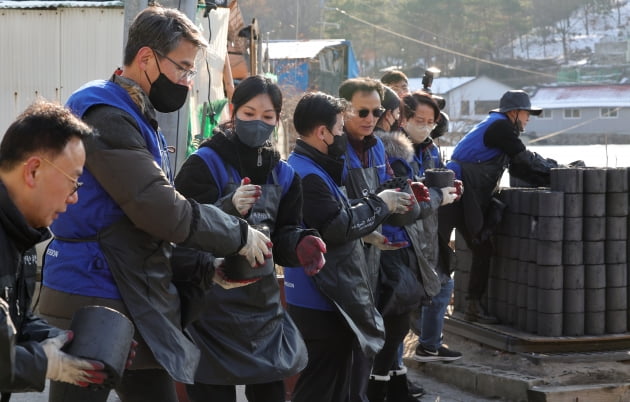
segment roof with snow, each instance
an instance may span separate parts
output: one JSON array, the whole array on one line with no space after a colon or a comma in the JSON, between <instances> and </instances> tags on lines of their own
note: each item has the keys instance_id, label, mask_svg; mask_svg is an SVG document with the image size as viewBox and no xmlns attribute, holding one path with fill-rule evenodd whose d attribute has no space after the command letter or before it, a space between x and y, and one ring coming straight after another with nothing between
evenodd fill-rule
<instances>
[{"instance_id":1,"label":"roof with snow","mask_svg":"<svg viewBox=\"0 0 630 402\"><path fill-rule=\"evenodd\" d=\"M445 94L477 78L473 76L465 76L463 77L441 77L435 78L431 86L431 91L436 94ZM410 91L414 91L423 89L422 78L408 78L408 83Z\"/></svg>"},{"instance_id":2,"label":"roof with snow","mask_svg":"<svg viewBox=\"0 0 630 402\"><path fill-rule=\"evenodd\" d=\"M51 9L64 7L68 8L77 7L123 7L123 1L83 1L79 0L67 1L37 1L27 0L23 1L19 0L10 1L0 0L0 8L7 9L44 9L51 8Z\"/></svg>"},{"instance_id":3,"label":"roof with snow","mask_svg":"<svg viewBox=\"0 0 630 402\"><path fill-rule=\"evenodd\" d=\"M572 86L550 87L542 87L530 98L533 105L546 109L576 108L599 107L630 107L630 85L591 85L587 86Z\"/></svg>"},{"instance_id":4,"label":"roof with snow","mask_svg":"<svg viewBox=\"0 0 630 402\"><path fill-rule=\"evenodd\" d=\"M263 49L268 46L269 59L306 59L315 57L325 48L342 44L347 43L347 40L340 39L332 40L313 40L291 41L277 40L279 41L271 41L263 46Z\"/></svg>"}]
</instances>

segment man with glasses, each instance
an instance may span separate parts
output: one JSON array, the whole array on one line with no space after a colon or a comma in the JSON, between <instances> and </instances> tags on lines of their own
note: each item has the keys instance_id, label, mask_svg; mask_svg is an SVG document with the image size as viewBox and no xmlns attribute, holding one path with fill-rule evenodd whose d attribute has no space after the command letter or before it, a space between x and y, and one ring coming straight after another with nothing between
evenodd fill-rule
<instances>
[{"instance_id":1,"label":"man with glasses","mask_svg":"<svg viewBox=\"0 0 630 402\"><path fill-rule=\"evenodd\" d=\"M80 185L77 179L82 173L85 156L82 140L92 135L92 129L78 119L68 110L53 103L38 101L25 110L7 130L0 144L0 275L0 391L4 402L12 392L43 391L47 379L83 386L103 383L107 376L102 363L73 357L60 350L72 337L72 331L60 331L32 313L31 300L35 286L36 270L36 257L31 252L35 245L52 237L47 227L67 208L78 201L76 190Z\"/></svg>"},{"instance_id":2,"label":"man with glasses","mask_svg":"<svg viewBox=\"0 0 630 402\"><path fill-rule=\"evenodd\" d=\"M348 142L346 154L346 178L344 182L349 198L353 199L362 198L376 193L380 185L392 177L392 172L387 161L384 147L380 138L374 134L376 124L385 111L381 104L384 96L383 87L379 81L364 77L347 79L340 85L339 96L349 102L349 109L345 117L344 129ZM371 281L371 287L376 299L380 262L380 251L384 249L395 249L400 245L392 245L380 232L380 225L372 233L364 237L367 270ZM353 360L350 401L367 401L367 385L371 370L373 356L368 356L355 344L353 355Z\"/></svg>"},{"instance_id":3,"label":"man with glasses","mask_svg":"<svg viewBox=\"0 0 630 402\"><path fill-rule=\"evenodd\" d=\"M253 266L264 263L271 254L268 237L248 226L245 221L226 214L212 205L200 204L182 197L172 185L166 142L156 123L156 110L165 113L176 111L186 102L198 52L207 49L208 43L196 26L181 11L151 5L137 15L130 27L122 68L108 80L94 81L77 90L67 101L71 109L98 130L99 135L86 143L86 169L80 177L85 184L78 192L85 201L75 206L52 227L56 237L47 251L40 312L54 324L67 327L75 310L85 305L104 305L127 315L135 325L138 348L136 358L115 388L121 401L178 401L174 381L193 383L200 351L183 332L179 294L171 279L182 267L171 259L176 244L222 256L240 253ZM105 402L110 390L88 391L56 382L51 385L51 400ZM214 272L211 259L200 252L196 268L202 272L202 284L211 283Z\"/></svg>"}]
</instances>

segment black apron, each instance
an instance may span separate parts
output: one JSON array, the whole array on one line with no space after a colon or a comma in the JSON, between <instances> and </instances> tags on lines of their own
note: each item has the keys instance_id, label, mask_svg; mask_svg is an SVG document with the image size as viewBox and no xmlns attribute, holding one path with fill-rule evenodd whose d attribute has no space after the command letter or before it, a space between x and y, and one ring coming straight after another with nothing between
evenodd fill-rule
<instances>
[{"instance_id":1,"label":"black apron","mask_svg":"<svg viewBox=\"0 0 630 402\"><path fill-rule=\"evenodd\" d=\"M367 168L348 168L345 184L346 189L349 199L359 199L375 193L376 189L381 185L377 167L369 167ZM364 249L366 256L366 265L368 278L370 279L369 284L373 293L377 286L379 272L381 249L372 245L365 245ZM379 225L375 230L380 232L381 230Z\"/></svg>"},{"instance_id":2,"label":"black apron","mask_svg":"<svg viewBox=\"0 0 630 402\"><path fill-rule=\"evenodd\" d=\"M192 383L199 358L199 351L181 328L180 298L176 288L172 282L172 272L170 261L172 246L170 242L156 239L136 228L126 216L100 232L97 239L119 291L136 327L148 345L156 359L174 380L185 383Z\"/></svg>"},{"instance_id":3,"label":"black apron","mask_svg":"<svg viewBox=\"0 0 630 402\"><path fill-rule=\"evenodd\" d=\"M509 158L505 153L487 161L477 163L456 161L461 167L462 177L466 190L462 196L461 202L462 202L465 214L466 226L470 234L474 237L478 236L483 227L486 214L492 197L498 190L501 178L509 162Z\"/></svg>"},{"instance_id":4,"label":"black apron","mask_svg":"<svg viewBox=\"0 0 630 402\"><path fill-rule=\"evenodd\" d=\"M218 385L230 385L263 383L281 380L297 373L305 367L307 362L307 354L306 347L296 326L281 305L280 291L275 272L250 285L227 290L215 285L207 294L205 301L205 310L201 317L188 328L201 352L202 356L195 378L197 382ZM282 194L282 186L275 184L262 185L262 196L254 205L247 220L251 225L266 224L273 235L277 211ZM229 195L238 185L230 181L222 193Z\"/></svg>"}]
</instances>

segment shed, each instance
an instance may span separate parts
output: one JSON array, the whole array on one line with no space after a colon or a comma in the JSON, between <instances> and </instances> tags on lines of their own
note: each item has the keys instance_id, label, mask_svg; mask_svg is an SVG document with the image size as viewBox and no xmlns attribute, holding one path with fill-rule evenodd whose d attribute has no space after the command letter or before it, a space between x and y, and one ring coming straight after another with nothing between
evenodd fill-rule
<instances>
[{"instance_id":1,"label":"shed","mask_svg":"<svg viewBox=\"0 0 630 402\"><path fill-rule=\"evenodd\" d=\"M557 138L555 142L566 143L575 143L594 142L596 138L606 135L609 142L630 142L630 126L626 123L630 117L630 85L624 84L611 84L607 85L582 85L543 87L539 88L531 98L533 104L544 109L539 117L532 117L527 127L527 131L535 137L540 137L552 135Z\"/></svg>"},{"instance_id":2,"label":"shed","mask_svg":"<svg viewBox=\"0 0 630 402\"><path fill-rule=\"evenodd\" d=\"M359 76L359 70L350 41L338 39L333 40L271 41L263 45L263 68L277 76L279 85L285 89L292 86L296 92L303 92L309 90L318 90L336 95L339 85L346 79Z\"/></svg>"},{"instance_id":3,"label":"shed","mask_svg":"<svg viewBox=\"0 0 630 402\"><path fill-rule=\"evenodd\" d=\"M445 111L448 113L451 120L472 120L479 121L486 117L490 110L498 107L499 100L504 93L512 88L498 81L485 76L476 77L472 76L465 76L463 77L439 77L434 79L431 87L432 93L444 97L446 101L446 106ZM409 78L409 89L413 91L422 89L422 78Z\"/></svg>"},{"instance_id":4,"label":"shed","mask_svg":"<svg viewBox=\"0 0 630 402\"><path fill-rule=\"evenodd\" d=\"M39 96L64 103L73 91L89 80L109 77L120 64L122 56L124 15L123 3L119 1L95 1L75 2L53 1L0 1L0 53L4 58L3 73L0 77L0 136L4 133L14 118Z\"/></svg>"}]
</instances>

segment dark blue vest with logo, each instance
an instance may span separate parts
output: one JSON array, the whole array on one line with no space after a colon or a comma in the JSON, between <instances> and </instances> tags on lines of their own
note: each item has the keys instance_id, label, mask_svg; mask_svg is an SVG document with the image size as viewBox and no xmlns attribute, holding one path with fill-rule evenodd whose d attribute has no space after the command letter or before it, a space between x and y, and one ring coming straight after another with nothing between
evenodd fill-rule
<instances>
[{"instance_id":1,"label":"dark blue vest with logo","mask_svg":"<svg viewBox=\"0 0 630 402\"><path fill-rule=\"evenodd\" d=\"M56 237L64 240L54 239L46 250L44 285L57 290L74 294L115 299L121 299L120 294L104 257L96 240L98 233L122 217L124 213L88 170L85 169L79 180L85 184L79 189L79 203L68 206L68 210L53 222L51 229ZM126 90L112 81L99 80L88 83L72 94L66 105L78 116L82 117L92 107L98 105L109 105L123 110L134 118L146 143L147 149L153 156L157 164L166 168L165 172L171 181L169 160L166 151L166 142L161 132L155 130L145 118Z\"/></svg>"},{"instance_id":2,"label":"dark blue vest with logo","mask_svg":"<svg viewBox=\"0 0 630 402\"><path fill-rule=\"evenodd\" d=\"M319 290L315 285L313 279L306 275L302 267L285 267L284 273L285 279L285 294L287 303L300 307L326 311L334 311L335 307ZM314 173L323 180L340 203L347 204L347 198L328 173L311 159L302 155L293 153L288 157L288 162L302 178Z\"/></svg>"},{"instance_id":3,"label":"dark blue vest with logo","mask_svg":"<svg viewBox=\"0 0 630 402\"><path fill-rule=\"evenodd\" d=\"M457 162L463 162L478 163L487 161L496 158L503 153L497 148L493 148L487 147L484 143L484 136L489 126L499 120L508 120L507 116L502 113L491 112L483 121L479 123L459 141L455 147L451 156L451 160L446 167L455 171L457 179L462 179L461 167Z\"/></svg>"},{"instance_id":4,"label":"dark blue vest with logo","mask_svg":"<svg viewBox=\"0 0 630 402\"><path fill-rule=\"evenodd\" d=\"M409 179L416 180L424 175L425 169L434 168L439 168L443 167L440 157L438 147L431 143L426 149L418 148L414 154L412 163L410 163L405 159L397 157L389 158L390 164L396 161L402 162L407 172ZM403 227L384 224L382 227L382 234L388 238L391 242L396 242L407 241L411 247L411 242L407 233ZM429 159L427 162L427 156Z\"/></svg>"},{"instance_id":5,"label":"dark blue vest with logo","mask_svg":"<svg viewBox=\"0 0 630 402\"><path fill-rule=\"evenodd\" d=\"M216 151L209 147L200 147L193 154L203 159L215 180L219 193L219 197L222 197L222 192L227 183L231 181L239 185L242 179L235 168L226 164ZM285 196L289 189L293 180L295 170L284 161L279 161L274 167L272 173L267 179L267 184L279 184L282 188L282 196ZM228 175L228 170L230 170L231 178Z\"/></svg>"},{"instance_id":6,"label":"dark blue vest with logo","mask_svg":"<svg viewBox=\"0 0 630 402\"><path fill-rule=\"evenodd\" d=\"M391 178L387 173L386 154L383 142L379 137L376 137L376 144L368 150L368 167L375 167L377 170L381 184ZM348 144L346 155L346 164L348 169L359 169L363 168L361 161L355 150ZM346 177L344 175L343 180L345 181Z\"/></svg>"}]
</instances>

